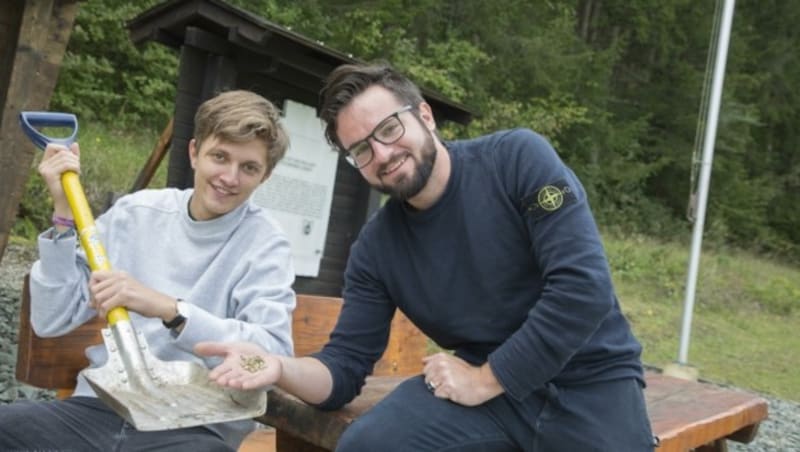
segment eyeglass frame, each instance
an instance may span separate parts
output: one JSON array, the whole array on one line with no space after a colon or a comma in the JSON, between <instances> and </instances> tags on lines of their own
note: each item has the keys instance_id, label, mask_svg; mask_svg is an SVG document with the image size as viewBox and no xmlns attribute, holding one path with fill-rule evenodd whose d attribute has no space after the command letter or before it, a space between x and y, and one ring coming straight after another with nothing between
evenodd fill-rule
<instances>
[{"instance_id":1,"label":"eyeglass frame","mask_svg":"<svg viewBox=\"0 0 800 452\"><path fill-rule=\"evenodd\" d=\"M356 169L360 169L365 167L373 161L375 153L370 138L384 145L389 145L398 141L405 135L406 127L404 123L399 117L400 114L414 109L413 105L407 105L390 114L380 121L365 138L355 142L346 149L340 147L347 162ZM377 137L375 133L394 117L399 123L403 132L399 134L397 138L390 142L386 142ZM365 163L359 166L355 158L351 153L353 149L362 143L366 143L371 154L369 160Z\"/></svg>"}]
</instances>

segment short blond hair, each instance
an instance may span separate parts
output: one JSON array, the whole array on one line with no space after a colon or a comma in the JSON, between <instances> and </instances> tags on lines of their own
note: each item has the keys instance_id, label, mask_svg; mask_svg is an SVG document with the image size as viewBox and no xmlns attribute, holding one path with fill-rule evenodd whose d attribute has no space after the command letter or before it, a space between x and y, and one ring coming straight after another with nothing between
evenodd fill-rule
<instances>
[{"instance_id":1,"label":"short blond hair","mask_svg":"<svg viewBox=\"0 0 800 452\"><path fill-rule=\"evenodd\" d=\"M253 92L245 90L233 90L224 92L202 103L195 116L194 137L198 150L206 139L213 137L226 141L239 143L246 142L256 139L261 141L267 146L267 175L271 172L285 154L289 146L289 137L280 120L280 110L267 99Z\"/></svg>"}]
</instances>

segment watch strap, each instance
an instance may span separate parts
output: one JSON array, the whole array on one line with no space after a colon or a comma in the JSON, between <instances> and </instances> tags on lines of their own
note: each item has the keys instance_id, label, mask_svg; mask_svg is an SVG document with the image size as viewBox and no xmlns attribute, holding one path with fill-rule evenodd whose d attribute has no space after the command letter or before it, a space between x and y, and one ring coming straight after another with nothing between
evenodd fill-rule
<instances>
[{"instance_id":1,"label":"watch strap","mask_svg":"<svg viewBox=\"0 0 800 452\"><path fill-rule=\"evenodd\" d=\"M173 319L168 322L162 320L162 324L169 329L173 329L177 328L183 324L186 320L185 316L181 314L179 309L176 309L176 315ZM178 303L180 303L184 300L180 299L177 299L176 308Z\"/></svg>"}]
</instances>

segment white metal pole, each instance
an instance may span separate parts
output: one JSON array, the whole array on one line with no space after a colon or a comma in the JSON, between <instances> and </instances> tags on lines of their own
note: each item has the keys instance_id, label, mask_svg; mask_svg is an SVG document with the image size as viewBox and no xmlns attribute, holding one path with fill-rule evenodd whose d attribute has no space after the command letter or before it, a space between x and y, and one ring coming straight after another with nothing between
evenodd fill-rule
<instances>
[{"instance_id":1,"label":"white metal pole","mask_svg":"<svg viewBox=\"0 0 800 452\"><path fill-rule=\"evenodd\" d=\"M698 191L696 219L694 225L686 287L678 363L685 366L688 362L688 353L692 316L694 306L696 287L705 217L718 119L733 15L735 0L725 0L722 19L719 33L716 58L708 111Z\"/></svg>"}]
</instances>

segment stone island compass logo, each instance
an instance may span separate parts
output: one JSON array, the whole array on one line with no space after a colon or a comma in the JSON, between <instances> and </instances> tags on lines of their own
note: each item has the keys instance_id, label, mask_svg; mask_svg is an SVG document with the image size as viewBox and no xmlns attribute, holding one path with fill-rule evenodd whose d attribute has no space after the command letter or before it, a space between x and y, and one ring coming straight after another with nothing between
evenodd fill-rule
<instances>
[{"instance_id":1,"label":"stone island compass logo","mask_svg":"<svg viewBox=\"0 0 800 452\"><path fill-rule=\"evenodd\" d=\"M538 203L541 208L549 212L555 211L563 205L564 197L562 190L555 186L551 185L547 185L540 189L537 196Z\"/></svg>"},{"instance_id":2,"label":"stone island compass logo","mask_svg":"<svg viewBox=\"0 0 800 452\"><path fill-rule=\"evenodd\" d=\"M557 211L568 205L577 201L576 195L572 187L564 180L560 180L545 185L534 191L529 195L522 199L522 205L525 211L530 218L537 221L548 215Z\"/></svg>"}]
</instances>

